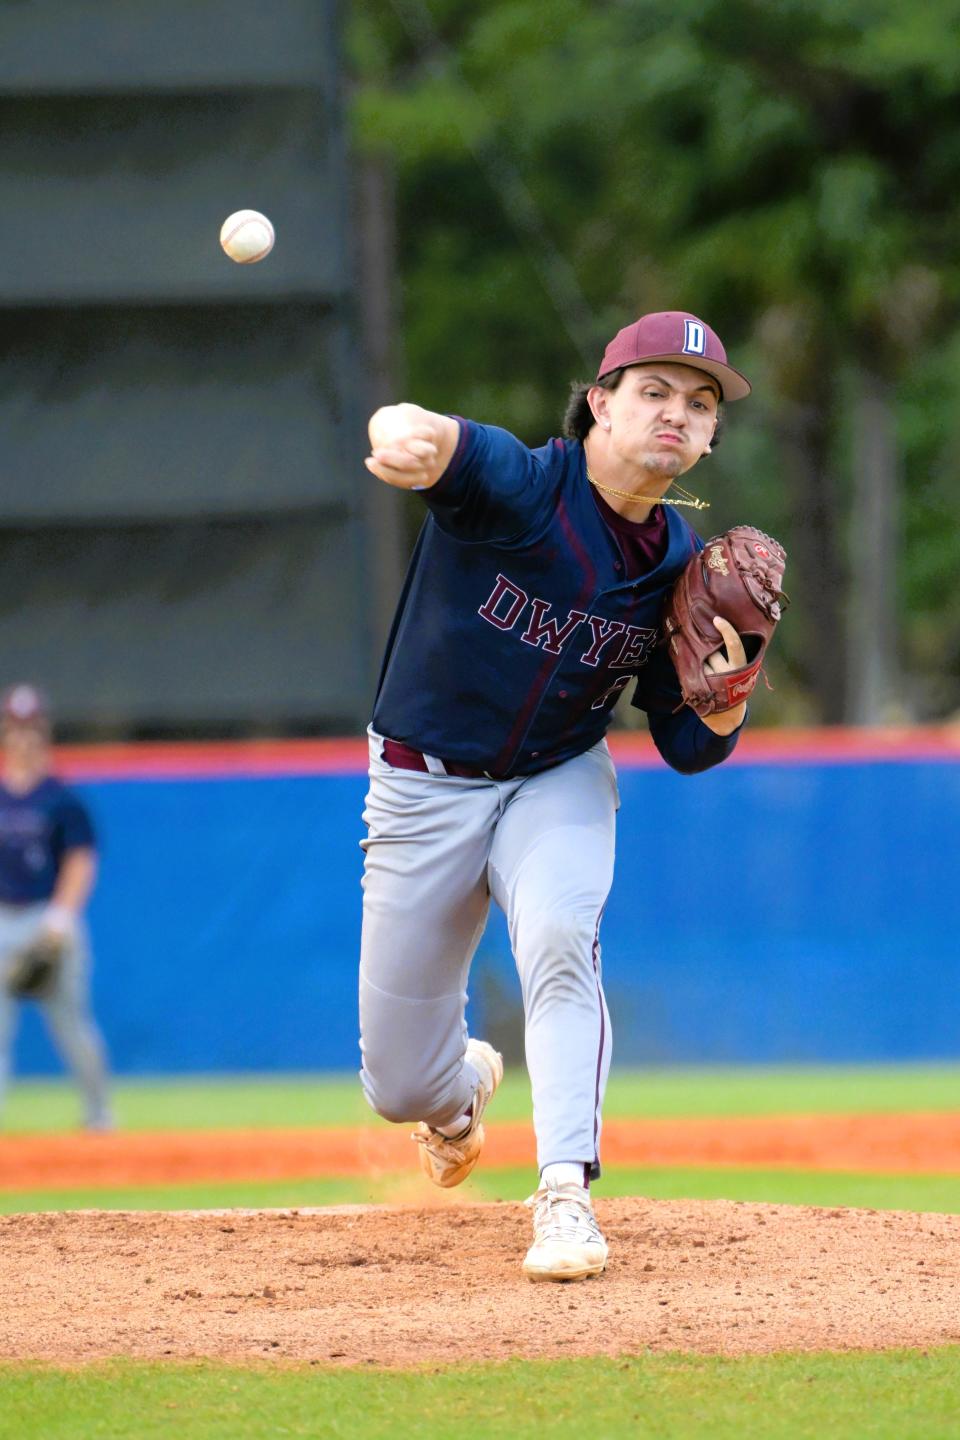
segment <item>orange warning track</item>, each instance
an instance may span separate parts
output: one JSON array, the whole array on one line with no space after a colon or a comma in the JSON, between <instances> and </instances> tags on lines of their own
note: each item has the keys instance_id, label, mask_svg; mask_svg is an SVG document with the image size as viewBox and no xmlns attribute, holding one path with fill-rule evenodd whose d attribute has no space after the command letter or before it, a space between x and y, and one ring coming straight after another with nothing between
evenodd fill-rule
<instances>
[{"instance_id":1,"label":"orange warning track","mask_svg":"<svg viewBox=\"0 0 960 1440\"><path fill-rule=\"evenodd\" d=\"M0 1189L9 1193L34 1189L294 1179L327 1176L375 1176L411 1170L416 1161L407 1126L356 1129L121 1133L109 1135L61 1134L0 1137ZM914 1173L960 1174L960 1113L919 1113L886 1115L757 1117L715 1120L687 1119L613 1120L605 1125L602 1150L605 1166L721 1166ZM534 1137L528 1124L489 1125L483 1163L485 1169L535 1165Z\"/></svg>"}]
</instances>

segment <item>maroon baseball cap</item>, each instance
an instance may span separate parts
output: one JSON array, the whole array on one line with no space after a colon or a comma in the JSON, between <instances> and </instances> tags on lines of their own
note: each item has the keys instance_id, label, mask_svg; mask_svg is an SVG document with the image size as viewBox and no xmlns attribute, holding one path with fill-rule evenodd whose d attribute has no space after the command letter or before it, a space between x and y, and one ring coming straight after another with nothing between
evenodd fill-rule
<instances>
[{"instance_id":1,"label":"maroon baseball cap","mask_svg":"<svg viewBox=\"0 0 960 1440\"><path fill-rule=\"evenodd\" d=\"M45 697L36 687L27 683L21 683L12 686L5 690L0 698L0 717L9 722L26 725L45 725L49 720L49 707Z\"/></svg>"},{"instance_id":2,"label":"maroon baseball cap","mask_svg":"<svg viewBox=\"0 0 960 1440\"><path fill-rule=\"evenodd\" d=\"M620 330L607 346L597 376L598 380L613 370L645 362L664 361L685 364L712 375L720 384L724 401L743 399L751 393L751 386L744 376L727 364L726 352L716 333L703 321L688 312L669 311L647 314Z\"/></svg>"}]
</instances>

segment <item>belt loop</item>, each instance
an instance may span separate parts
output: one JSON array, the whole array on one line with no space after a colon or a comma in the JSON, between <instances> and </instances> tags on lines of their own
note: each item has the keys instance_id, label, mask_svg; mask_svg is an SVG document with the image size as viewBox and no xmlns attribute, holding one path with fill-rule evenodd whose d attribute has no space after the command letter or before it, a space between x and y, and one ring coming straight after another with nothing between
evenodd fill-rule
<instances>
[{"instance_id":1,"label":"belt loop","mask_svg":"<svg viewBox=\"0 0 960 1440\"><path fill-rule=\"evenodd\" d=\"M426 765L428 771L431 775L446 776L448 772L442 760L430 755L423 753L423 759Z\"/></svg>"},{"instance_id":2,"label":"belt loop","mask_svg":"<svg viewBox=\"0 0 960 1440\"><path fill-rule=\"evenodd\" d=\"M374 730L371 723L367 728L368 744L371 761L375 759L386 763L384 753L386 739Z\"/></svg>"}]
</instances>

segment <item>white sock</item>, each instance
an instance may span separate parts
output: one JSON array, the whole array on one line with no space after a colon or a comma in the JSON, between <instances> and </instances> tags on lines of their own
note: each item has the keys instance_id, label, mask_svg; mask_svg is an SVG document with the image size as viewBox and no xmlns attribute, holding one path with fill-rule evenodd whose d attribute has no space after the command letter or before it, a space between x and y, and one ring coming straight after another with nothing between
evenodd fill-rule
<instances>
[{"instance_id":1,"label":"white sock","mask_svg":"<svg viewBox=\"0 0 960 1440\"><path fill-rule=\"evenodd\" d=\"M560 1162L546 1165L541 1173L541 1184L551 1183L562 1184L573 1183L583 1188L589 1188L586 1165L581 1163Z\"/></svg>"},{"instance_id":2,"label":"white sock","mask_svg":"<svg viewBox=\"0 0 960 1440\"><path fill-rule=\"evenodd\" d=\"M472 1123L472 1112L469 1112L450 1124L433 1127L437 1132L447 1138L456 1139L464 1135Z\"/></svg>"}]
</instances>

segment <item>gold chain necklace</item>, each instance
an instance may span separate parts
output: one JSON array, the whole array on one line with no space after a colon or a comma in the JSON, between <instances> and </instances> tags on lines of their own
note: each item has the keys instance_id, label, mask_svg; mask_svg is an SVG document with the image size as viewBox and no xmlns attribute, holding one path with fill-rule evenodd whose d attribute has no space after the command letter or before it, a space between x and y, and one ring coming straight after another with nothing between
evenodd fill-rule
<instances>
[{"instance_id":1,"label":"gold chain necklace","mask_svg":"<svg viewBox=\"0 0 960 1440\"><path fill-rule=\"evenodd\" d=\"M677 482L673 482L676 488L684 498L656 497L649 497L619 490L596 481L592 475L588 466L586 466L586 476L590 484L601 491L636 502L640 502L653 505L660 504L680 506L689 506L697 510L702 510L710 507L710 503L696 497Z\"/></svg>"}]
</instances>

